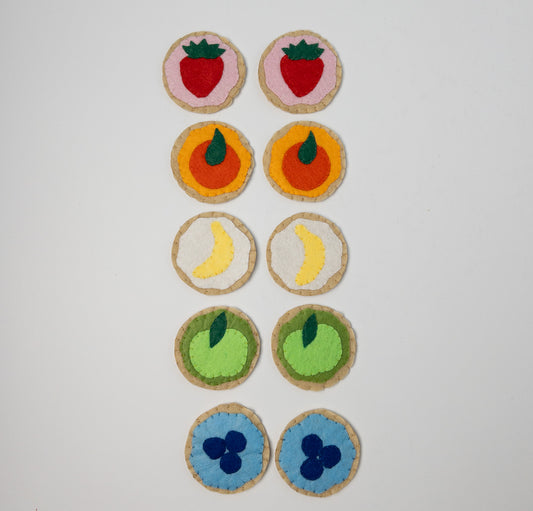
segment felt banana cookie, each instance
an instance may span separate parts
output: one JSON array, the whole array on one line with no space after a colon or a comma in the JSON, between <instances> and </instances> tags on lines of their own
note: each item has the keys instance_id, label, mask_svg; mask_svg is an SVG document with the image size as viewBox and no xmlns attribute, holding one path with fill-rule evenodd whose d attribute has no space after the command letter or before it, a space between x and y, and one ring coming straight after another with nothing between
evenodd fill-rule
<instances>
[{"instance_id":1,"label":"felt banana cookie","mask_svg":"<svg viewBox=\"0 0 533 511\"><path fill-rule=\"evenodd\" d=\"M194 478L209 490L227 494L241 492L255 485L262 477L267 467L270 455L269 442L264 428L259 418L252 411L237 403L231 403L218 406L200 415L191 428L186 442L185 455L187 465Z\"/></svg>"},{"instance_id":2,"label":"felt banana cookie","mask_svg":"<svg viewBox=\"0 0 533 511\"><path fill-rule=\"evenodd\" d=\"M253 168L253 151L245 137L236 129L229 125L219 122L202 122L189 127L179 136L174 145L171 154L171 165L174 176L186 193L202 202L217 203L228 201L242 192L249 178Z\"/></svg>"},{"instance_id":3,"label":"felt banana cookie","mask_svg":"<svg viewBox=\"0 0 533 511\"><path fill-rule=\"evenodd\" d=\"M337 226L322 216L310 213L299 213L288 218L278 225L270 237L267 248L267 261L270 274L281 287L293 293L303 295L314 295L324 293L337 285L345 271L347 260L347 247L343 235Z\"/></svg>"},{"instance_id":4,"label":"felt banana cookie","mask_svg":"<svg viewBox=\"0 0 533 511\"><path fill-rule=\"evenodd\" d=\"M330 196L338 187L344 178L346 162L344 147L338 136L332 131L324 126L314 122L295 122L286 126L274 134L265 151L263 160L265 173L270 183L277 192L293 200L312 201L321 201Z\"/></svg>"},{"instance_id":5,"label":"felt banana cookie","mask_svg":"<svg viewBox=\"0 0 533 511\"><path fill-rule=\"evenodd\" d=\"M296 31L282 35L271 43L262 55L259 66L259 79L261 87L266 96L275 106L292 113L308 113L321 110L329 104L335 95L340 85L342 77L342 68L339 58L332 46L318 34L308 31Z\"/></svg>"},{"instance_id":6,"label":"felt banana cookie","mask_svg":"<svg viewBox=\"0 0 533 511\"><path fill-rule=\"evenodd\" d=\"M316 409L301 414L289 423L281 435L276 448L276 466L283 479L296 491L309 496L324 497L334 494L346 486L354 477L360 461L360 443L357 435L352 426L344 419L332 411L325 409Z\"/></svg>"},{"instance_id":7,"label":"felt banana cookie","mask_svg":"<svg viewBox=\"0 0 533 511\"><path fill-rule=\"evenodd\" d=\"M290 310L279 319L272 335L272 354L278 368L284 377L293 384L306 390L321 390L335 384L347 375L354 362L356 350L355 334L348 320L340 313L331 308L318 305L305 305Z\"/></svg>"},{"instance_id":8,"label":"felt banana cookie","mask_svg":"<svg viewBox=\"0 0 533 511\"><path fill-rule=\"evenodd\" d=\"M171 46L165 57L163 65L163 80L165 88L171 99L184 109L201 113L212 113L220 110L230 105L242 86L246 71L243 57L234 45L223 37L211 32L195 32L182 37Z\"/></svg>"},{"instance_id":9,"label":"felt banana cookie","mask_svg":"<svg viewBox=\"0 0 533 511\"><path fill-rule=\"evenodd\" d=\"M255 243L249 230L236 218L228 214L217 212L209 212L200 214L188 220L180 229L175 238L172 249L172 260L175 270L184 282L201 293L212 295L228 293L242 286L248 279L252 273L256 258L256 252Z\"/></svg>"},{"instance_id":10,"label":"felt banana cookie","mask_svg":"<svg viewBox=\"0 0 533 511\"><path fill-rule=\"evenodd\" d=\"M175 340L175 356L178 367L186 378L194 384L204 388L219 390L232 388L243 382L249 375L255 366L260 352L260 344L259 335L252 321L243 313L237 309L229 307L212 307L201 311L190 318L180 329Z\"/></svg>"}]
</instances>

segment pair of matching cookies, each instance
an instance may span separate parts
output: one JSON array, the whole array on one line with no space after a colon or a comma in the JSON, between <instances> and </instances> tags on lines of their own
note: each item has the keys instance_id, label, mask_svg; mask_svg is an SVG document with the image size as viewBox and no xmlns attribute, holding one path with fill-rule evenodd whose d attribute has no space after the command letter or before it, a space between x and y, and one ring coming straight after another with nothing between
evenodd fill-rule
<instances>
[{"instance_id":1,"label":"pair of matching cookies","mask_svg":"<svg viewBox=\"0 0 533 511\"><path fill-rule=\"evenodd\" d=\"M280 36L267 47L261 58L258 71L260 85L267 98L276 106L291 113L308 113L318 111L326 107L336 94L342 80L342 67L334 48L321 36L309 31L295 31ZM179 39L169 49L163 62L163 80L165 88L172 100L184 109L201 113L213 113L229 106L242 87L247 69L242 54L228 39L211 32L196 32Z\"/></svg>"},{"instance_id":2,"label":"pair of matching cookies","mask_svg":"<svg viewBox=\"0 0 533 511\"><path fill-rule=\"evenodd\" d=\"M249 409L236 403L218 406L200 415L191 428L186 442L185 455L187 465L195 479L210 490L222 493L237 493L252 487L262 478L270 460L270 446L266 431L259 417ZM353 479L358 468L360 457L360 442L354 429L346 420L330 410L316 409L301 414L291 421L281 433L275 453L276 466L283 479L297 492L311 496L324 497L339 491Z\"/></svg>"}]
</instances>

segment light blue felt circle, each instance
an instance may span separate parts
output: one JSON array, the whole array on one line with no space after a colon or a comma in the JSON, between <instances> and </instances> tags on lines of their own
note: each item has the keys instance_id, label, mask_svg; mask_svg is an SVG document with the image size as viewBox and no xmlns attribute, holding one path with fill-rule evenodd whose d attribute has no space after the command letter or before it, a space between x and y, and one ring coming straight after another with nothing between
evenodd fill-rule
<instances>
[{"instance_id":1,"label":"light blue felt circle","mask_svg":"<svg viewBox=\"0 0 533 511\"><path fill-rule=\"evenodd\" d=\"M299 488L318 494L323 493L335 485L341 483L349 476L353 462L357 455L355 447L343 425L327 418L320 414L311 414L299 423L287 430L283 438L279 458L279 465L292 483ZM321 439L324 446L335 445L341 450L341 460L332 469L324 468L323 474L316 480L312 481L304 478L300 472L300 467L307 457L303 452L301 447L303 438L310 434L317 434Z\"/></svg>"},{"instance_id":2,"label":"light blue felt circle","mask_svg":"<svg viewBox=\"0 0 533 511\"><path fill-rule=\"evenodd\" d=\"M248 417L240 413L230 413L222 412L211 415L193 430L191 451L189 460L193 468L201 479L204 485L225 490L234 491L259 475L262 469L264 442L263 434L252 422ZM226 434L232 430L240 432L246 437L246 448L238 454L242 461L242 466L238 471L232 474L226 474L220 467L220 459L211 460L203 450L203 444L206 439L212 437L225 438Z\"/></svg>"}]
</instances>

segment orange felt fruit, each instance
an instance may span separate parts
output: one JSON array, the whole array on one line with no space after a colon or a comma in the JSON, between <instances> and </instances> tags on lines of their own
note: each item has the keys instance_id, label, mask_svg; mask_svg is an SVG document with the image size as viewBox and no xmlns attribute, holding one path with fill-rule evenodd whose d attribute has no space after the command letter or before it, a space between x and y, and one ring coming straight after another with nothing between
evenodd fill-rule
<instances>
[{"instance_id":1,"label":"orange felt fruit","mask_svg":"<svg viewBox=\"0 0 533 511\"><path fill-rule=\"evenodd\" d=\"M296 189L304 191L310 191L317 188L325 182L330 172L331 166L329 157L326 151L321 147L317 145L316 152L316 156L310 164L302 163L298 157L298 153L303 143L299 143L292 146L288 149L283 157L282 166L282 170L289 183Z\"/></svg>"}]
</instances>

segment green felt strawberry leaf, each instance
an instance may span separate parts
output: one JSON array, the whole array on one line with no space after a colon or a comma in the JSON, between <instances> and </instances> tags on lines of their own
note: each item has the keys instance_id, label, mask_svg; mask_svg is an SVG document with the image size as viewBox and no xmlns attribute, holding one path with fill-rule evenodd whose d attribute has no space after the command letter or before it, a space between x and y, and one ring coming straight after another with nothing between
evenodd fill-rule
<instances>
[{"instance_id":1,"label":"green felt strawberry leaf","mask_svg":"<svg viewBox=\"0 0 533 511\"><path fill-rule=\"evenodd\" d=\"M310 131L307 139L303 142L298 151L298 158L302 164L309 164L313 162L316 157L317 153L317 146L315 137L312 131Z\"/></svg>"},{"instance_id":2,"label":"green felt strawberry leaf","mask_svg":"<svg viewBox=\"0 0 533 511\"><path fill-rule=\"evenodd\" d=\"M302 331L302 339L304 348L308 346L316 338L318 326L316 315L314 312L306 321L303 326Z\"/></svg>"},{"instance_id":3,"label":"green felt strawberry leaf","mask_svg":"<svg viewBox=\"0 0 533 511\"><path fill-rule=\"evenodd\" d=\"M282 50L287 56L291 60L315 60L319 58L324 51L324 49L318 47L318 43L309 44L303 39L296 45L290 43L288 48L282 48Z\"/></svg>"},{"instance_id":4,"label":"green felt strawberry leaf","mask_svg":"<svg viewBox=\"0 0 533 511\"><path fill-rule=\"evenodd\" d=\"M226 332L227 324L227 319L224 311L216 317L213 322L210 328L209 335L209 344L212 349L224 336Z\"/></svg>"},{"instance_id":5,"label":"green felt strawberry leaf","mask_svg":"<svg viewBox=\"0 0 533 511\"><path fill-rule=\"evenodd\" d=\"M223 162L226 156L227 149L225 139L223 135L216 127L213 137L206 150L205 155L205 160L208 165L212 166L217 165Z\"/></svg>"},{"instance_id":6,"label":"green felt strawberry leaf","mask_svg":"<svg viewBox=\"0 0 533 511\"><path fill-rule=\"evenodd\" d=\"M194 59L202 58L209 59L215 59L224 53L227 50L219 48L219 44L209 44L205 38L197 44L192 41L191 40L189 46L183 45L182 48L186 53L189 58Z\"/></svg>"}]
</instances>

